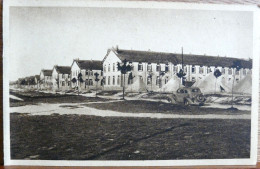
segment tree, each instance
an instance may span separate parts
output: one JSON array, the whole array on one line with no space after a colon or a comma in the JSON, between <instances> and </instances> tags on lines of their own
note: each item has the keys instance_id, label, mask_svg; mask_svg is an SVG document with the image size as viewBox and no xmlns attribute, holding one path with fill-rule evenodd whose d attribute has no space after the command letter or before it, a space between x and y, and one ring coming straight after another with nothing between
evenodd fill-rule
<instances>
[{"instance_id":1,"label":"tree","mask_svg":"<svg viewBox=\"0 0 260 169\"><path fill-rule=\"evenodd\" d=\"M216 76L215 85L215 94L216 92L216 85L218 77L220 77L222 74L219 69L216 69L214 73L215 78Z\"/></svg>"},{"instance_id":2,"label":"tree","mask_svg":"<svg viewBox=\"0 0 260 169\"><path fill-rule=\"evenodd\" d=\"M127 65L127 60L126 59L122 61L124 62L121 64L119 62L117 63L118 71L122 72L121 73L122 76L123 74L123 86L122 84L123 88L123 100L124 98L125 93L124 95L125 91L125 74L130 71L131 71L132 67L128 64Z\"/></svg>"},{"instance_id":3,"label":"tree","mask_svg":"<svg viewBox=\"0 0 260 169\"><path fill-rule=\"evenodd\" d=\"M97 87L98 81L101 79L98 78L99 74L97 72L93 75L95 75L96 87L96 98L97 96Z\"/></svg>"},{"instance_id":4,"label":"tree","mask_svg":"<svg viewBox=\"0 0 260 169\"><path fill-rule=\"evenodd\" d=\"M181 84L183 85L183 77L187 75L186 74L183 70L182 67L179 72L178 74L177 72L177 78L178 76L181 80Z\"/></svg>"},{"instance_id":5,"label":"tree","mask_svg":"<svg viewBox=\"0 0 260 169\"><path fill-rule=\"evenodd\" d=\"M84 82L82 78L82 74L81 71L78 75L77 79L78 83L78 87L77 85L78 89L78 94L79 96L79 91L80 89L79 88L81 87L81 83L83 83Z\"/></svg>"},{"instance_id":6,"label":"tree","mask_svg":"<svg viewBox=\"0 0 260 169\"><path fill-rule=\"evenodd\" d=\"M240 70L242 68L241 61L239 60L235 60L232 65L231 68L233 68L234 72L233 71L233 75L232 90L232 100L231 105L232 105L230 109L233 110L237 110L237 109L233 107L234 98L233 95L233 90L235 78L236 72Z\"/></svg>"},{"instance_id":7,"label":"tree","mask_svg":"<svg viewBox=\"0 0 260 169\"><path fill-rule=\"evenodd\" d=\"M132 92L132 87L131 83L132 85L134 77L131 71L128 76L128 84L130 84L131 86L131 90Z\"/></svg>"},{"instance_id":8,"label":"tree","mask_svg":"<svg viewBox=\"0 0 260 169\"><path fill-rule=\"evenodd\" d=\"M160 74L159 78L160 76L159 83L159 88L162 88L162 79L165 74L165 72L164 71L160 71L159 76Z\"/></svg>"},{"instance_id":9,"label":"tree","mask_svg":"<svg viewBox=\"0 0 260 169\"><path fill-rule=\"evenodd\" d=\"M59 73L56 79L55 79L57 84L58 90L60 88L59 83Z\"/></svg>"},{"instance_id":10,"label":"tree","mask_svg":"<svg viewBox=\"0 0 260 169\"><path fill-rule=\"evenodd\" d=\"M153 72L149 72L148 78L149 76L151 83L151 93L152 91L152 82Z\"/></svg>"}]
</instances>

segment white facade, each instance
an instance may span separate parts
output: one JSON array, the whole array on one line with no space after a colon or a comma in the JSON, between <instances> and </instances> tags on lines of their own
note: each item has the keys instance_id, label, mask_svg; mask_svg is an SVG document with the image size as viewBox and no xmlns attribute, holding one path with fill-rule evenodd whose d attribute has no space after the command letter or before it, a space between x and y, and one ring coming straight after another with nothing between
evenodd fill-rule
<instances>
[{"instance_id":1,"label":"white facade","mask_svg":"<svg viewBox=\"0 0 260 169\"><path fill-rule=\"evenodd\" d=\"M46 75L46 72L43 72L46 70L42 70L40 73L40 89L51 89L52 87L52 79L51 75Z\"/></svg>"},{"instance_id":2,"label":"white facade","mask_svg":"<svg viewBox=\"0 0 260 169\"><path fill-rule=\"evenodd\" d=\"M52 72L52 82L53 86L52 87L53 90L63 90L61 91L69 90L70 88L70 83L71 85L70 78L70 74L62 73L58 73L55 67L55 65Z\"/></svg>"},{"instance_id":3,"label":"white facade","mask_svg":"<svg viewBox=\"0 0 260 169\"><path fill-rule=\"evenodd\" d=\"M74 60L72 65L71 68L71 88L74 89L78 89L81 91L95 90L96 88L98 89L102 89L102 84L103 74L102 70L91 70L87 68L81 69L83 68L80 68L77 62L77 61ZM78 79L79 75L80 72L82 76L82 82ZM98 77L99 81L94 80L96 79L95 73L98 73ZM73 82L74 81L76 82Z\"/></svg>"},{"instance_id":4,"label":"white facade","mask_svg":"<svg viewBox=\"0 0 260 169\"><path fill-rule=\"evenodd\" d=\"M173 63L159 63L137 62L128 62L126 63L132 66L132 70L125 75L125 88L136 80L136 78L140 78L145 85L148 91L159 91L171 78L179 72L182 67L181 64L174 65ZM105 81L104 86L104 90L122 90L123 82L121 72L117 68L117 63L123 63L116 54L114 50L111 50L104 59L103 64L103 68ZM192 65L184 65L183 68L186 75L184 78L184 81L194 82L206 76L209 72L213 72L217 69L219 69L223 76L222 77L226 81L232 80L235 72L233 68L223 67L208 66ZM242 68L240 71L236 72L235 78L237 82L242 79L246 74L250 74L251 70L247 68L245 69ZM129 79L129 75L131 72L133 76L133 80ZM160 74L163 72L163 75Z\"/></svg>"}]
</instances>

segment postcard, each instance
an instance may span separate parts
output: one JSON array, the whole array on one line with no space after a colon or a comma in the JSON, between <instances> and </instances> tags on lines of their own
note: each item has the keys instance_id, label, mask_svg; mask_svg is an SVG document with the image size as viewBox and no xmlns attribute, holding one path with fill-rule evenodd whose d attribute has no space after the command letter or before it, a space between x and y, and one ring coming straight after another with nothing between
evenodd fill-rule
<instances>
[{"instance_id":1,"label":"postcard","mask_svg":"<svg viewBox=\"0 0 260 169\"><path fill-rule=\"evenodd\" d=\"M259 8L255 6L203 4L145 1L103 1L61 0L4 0L4 38L3 74L4 82L4 152L6 165L80 166L175 166L208 165L255 165L257 158L257 131L259 92Z\"/></svg>"}]
</instances>

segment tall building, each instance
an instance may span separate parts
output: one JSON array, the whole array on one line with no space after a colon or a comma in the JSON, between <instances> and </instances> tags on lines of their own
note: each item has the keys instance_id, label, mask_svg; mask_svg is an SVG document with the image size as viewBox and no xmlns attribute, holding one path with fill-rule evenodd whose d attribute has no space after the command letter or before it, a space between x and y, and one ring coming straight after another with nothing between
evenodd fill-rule
<instances>
[{"instance_id":1,"label":"tall building","mask_svg":"<svg viewBox=\"0 0 260 169\"><path fill-rule=\"evenodd\" d=\"M175 75L182 69L183 69L186 74L184 81L191 83L191 84L202 78L211 72L214 72L218 69L222 74L223 80L228 81L232 79L235 72L232 66L236 60L241 63L242 69L236 72L235 77L236 81L238 81L248 74L251 74L252 64L252 59L248 60L233 58L214 56L199 55L187 54L179 54L147 51L125 50L111 47L113 48L108 49L107 53L103 60L104 84L104 90L121 90L124 83L126 87L130 85L139 78L138 80L146 85L146 89L155 91L159 89L164 85ZM117 67L117 63L121 64L124 60L132 67L131 71L127 72L125 76L125 82L123 79L123 77Z\"/></svg>"}]
</instances>

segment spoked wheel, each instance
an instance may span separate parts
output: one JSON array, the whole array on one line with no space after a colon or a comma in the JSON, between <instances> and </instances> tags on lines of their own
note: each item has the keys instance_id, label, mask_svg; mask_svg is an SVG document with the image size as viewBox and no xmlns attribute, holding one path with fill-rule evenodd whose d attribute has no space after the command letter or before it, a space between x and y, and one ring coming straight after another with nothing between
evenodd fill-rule
<instances>
[{"instance_id":1,"label":"spoked wheel","mask_svg":"<svg viewBox=\"0 0 260 169\"><path fill-rule=\"evenodd\" d=\"M205 97L201 94L199 94L196 98L198 102L202 102L205 101Z\"/></svg>"}]
</instances>

